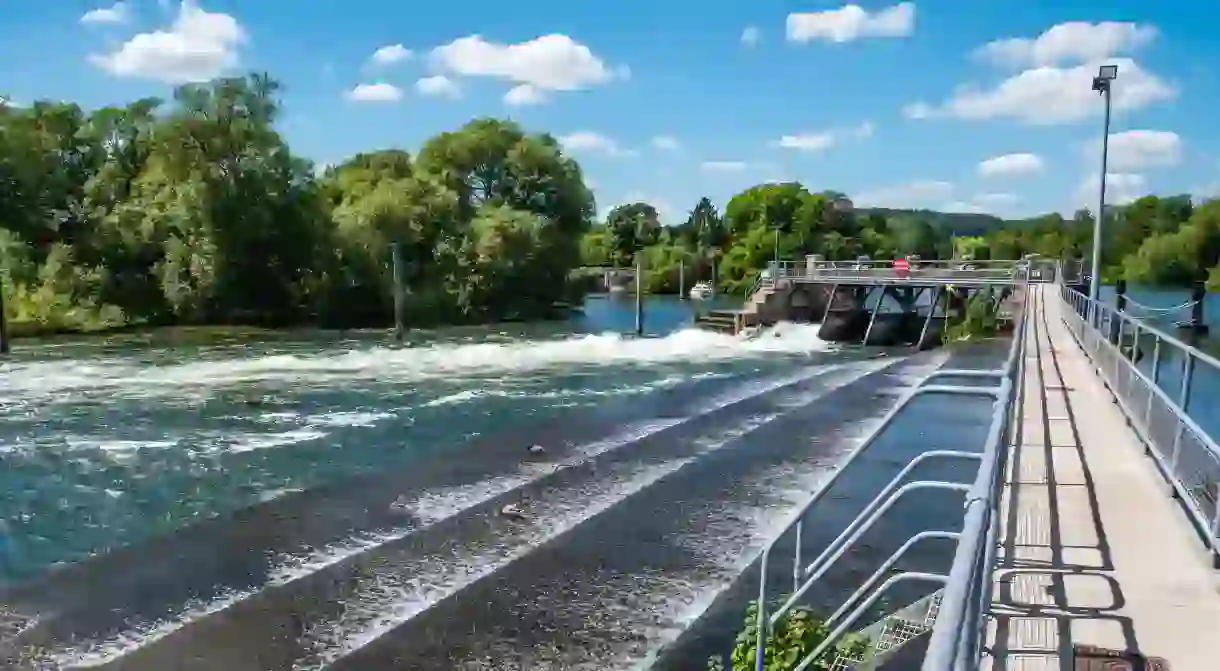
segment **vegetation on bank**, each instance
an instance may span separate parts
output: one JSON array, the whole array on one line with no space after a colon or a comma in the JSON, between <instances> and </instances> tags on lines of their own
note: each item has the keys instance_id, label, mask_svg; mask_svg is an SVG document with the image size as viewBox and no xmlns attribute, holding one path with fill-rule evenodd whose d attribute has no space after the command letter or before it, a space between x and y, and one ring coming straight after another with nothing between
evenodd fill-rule
<instances>
[{"instance_id":1,"label":"vegetation on bank","mask_svg":"<svg viewBox=\"0 0 1220 671\"><path fill-rule=\"evenodd\" d=\"M781 620L768 638L764 653L764 668L770 671L784 671L793 668L824 641L831 632L824 623L807 609L797 607ZM707 671L756 671L757 602L752 602L747 610L743 628L738 635L730 655L730 667L726 669L720 657L714 657L708 661ZM859 659L867 649L868 641L858 636L847 636L807 668L814 670L827 671L840 654L845 654L850 658Z\"/></svg>"},{"instance_id":2,"label":"vegetation on bank","mask_svg":"<svg viewBox=\"0 0 1220 671\"><path fill-rule=\"evenodd\" d=\"M788 260L815 252L834 260L916 254L925 257L1013 258L1032 252L1053 258L1087 256L1092 219L1085 209L1069 220L1055 214L1011 222L984 215L885 209L844 209L843 193L812 191L796 182L753 185L730 199L722 213L704 197L678 225L662 227L657 209L646 203L623 203L597 223L595 202L579 166L551 135L528 133L509 120L480 119L427 140L414 156L395 148L360 154L322 171L295 154L276 130L278 85L263 74L179 87L170 102L151 99L90 111L70 103L37 103L29 107L0 107L0 276L14 333L88 331L147 325L239 325L350 328L388 325L392 312L391 241L401 244L409 326L539 318L559 303L574 303L592 278L573 271L583 266L643 264L645 288L654 293L676 292L684 265L687 285L716 276L721 291L744 293L775 254ZM1220 285L1220 203L1193 206L1188 196L1162 199L1151 196L1108 211L1105 276L1152 284L1181 284L1210 277Z\"/></svg>"}]
</instances>

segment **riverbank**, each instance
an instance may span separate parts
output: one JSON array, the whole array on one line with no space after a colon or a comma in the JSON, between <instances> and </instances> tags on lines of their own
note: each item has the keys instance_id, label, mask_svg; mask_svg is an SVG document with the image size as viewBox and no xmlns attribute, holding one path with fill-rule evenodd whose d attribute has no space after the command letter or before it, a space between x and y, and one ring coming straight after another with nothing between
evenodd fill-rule
<instances>
[{"instance_id":1,"label":"riverbank","mask_svg":"<svg viewBox=\"0 0 1220 671\"><path fill-rule=\"evenodd\" d=\"M131 324L91 328L74 328L29 321L13 321L8 324L9 337L13 340L34 340L120 337L129 336L136 341L142 339L153 345L206 344L214 342L240 340L265 340L328 337L341 339L350 334L366 335L380 333L393 334L393 325L364 328L325 328L306 324L276 327L228 324L172 325ZM433 331L437 329L486 326L501 324L518 324L562 322L583 313L584 307L563 303L557 303L552 306L552 312L535 318L505 319L445 324L439 323L407 327L408 331Z\"/></svg>"}]
</instances>

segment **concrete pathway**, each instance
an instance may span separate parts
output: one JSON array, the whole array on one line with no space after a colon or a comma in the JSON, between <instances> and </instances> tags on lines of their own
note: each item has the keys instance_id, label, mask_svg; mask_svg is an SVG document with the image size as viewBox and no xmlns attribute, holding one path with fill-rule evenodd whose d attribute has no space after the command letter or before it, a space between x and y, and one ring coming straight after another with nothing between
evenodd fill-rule
<instances>
[{"instance_id":1,"label":"concrete pathway","mask_svg":"<svg viewBox=\"0 0 1220 671\"><path fill-rule=\"evenodd\" d=\"M1055 286L1031 287L1031 330L1027 332L1022 426L1010 459L1000 534L1002 538L985 670L1170 669L1174 671L1220 671L1220 572L1213 571L1206 551L1110 395L1062 323L1062 304ZM1129 664L1111 666L1081 659L1080 645L1141 654Z\"/></svg>"}]
</instances>

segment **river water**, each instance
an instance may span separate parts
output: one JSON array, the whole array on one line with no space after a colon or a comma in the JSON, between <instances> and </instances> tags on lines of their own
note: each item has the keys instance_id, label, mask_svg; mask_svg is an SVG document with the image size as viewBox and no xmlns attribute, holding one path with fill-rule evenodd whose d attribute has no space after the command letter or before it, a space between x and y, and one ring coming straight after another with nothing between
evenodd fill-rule
<instances>
[{"instance_id":1,"label":"river water","mask_svg":"<svg viewBox=\"0 0 1220 671\"><path fill-rule=\"evenodd\" d=\"M0 373L0 667L164 669L632 669L648 662L690 669L680 651L691 623L708 622L721 639L742 603L742 574L788 516L911 385L941 366L995 368L1003 359L1005 344L910 355L835 348L817 339L815 325L781 325L750 342L690 329L690 305L672 300L649 301L646 338L629 338L634 306L605 299L590 301L584 316L564 324L416 332L405 346L388 345L383 334L297 336L193 346L138 346L129 339L20 343ZM912 450L982 442L990 403L955 401L952 406L930 401L913 409L863 481L875 491ZM870 544L878 552L907 536L883 524ZM847 490L835 499L841 518L868 496ZM524 511L522 520L501 514L509 503ZM813 531L806 543L826 542L828 532Z\"/></svg>"}]
</instances>

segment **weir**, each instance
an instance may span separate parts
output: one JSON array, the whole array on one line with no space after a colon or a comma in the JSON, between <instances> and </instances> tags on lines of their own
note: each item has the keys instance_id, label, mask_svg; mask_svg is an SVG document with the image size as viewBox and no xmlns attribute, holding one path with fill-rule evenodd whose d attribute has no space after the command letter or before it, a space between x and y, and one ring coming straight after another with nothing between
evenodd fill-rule
<instances>
[{"instance_id":1,"label":"weir","mask_svg":"<svg viewBox=\"0 0 1220 671\"><path fill-rule=\"evenodd\" d=\"M1012 324L1012 304L1021 298L1014 295L1016 289L1031 278L1047 282L1055 277L1057 265L1033 259L986 261L926 261L907 259L879 262L834 262L812 254L803 263L773 262L750 289L742 309L714 311L695 320L703 328L734 334L784 321L821 323L819 336L823 341L881 346L909 345L925 350L938 344L948 320L963 313L973 295L987 294L1001 322Z\"/></svg>"}]
</instances>

